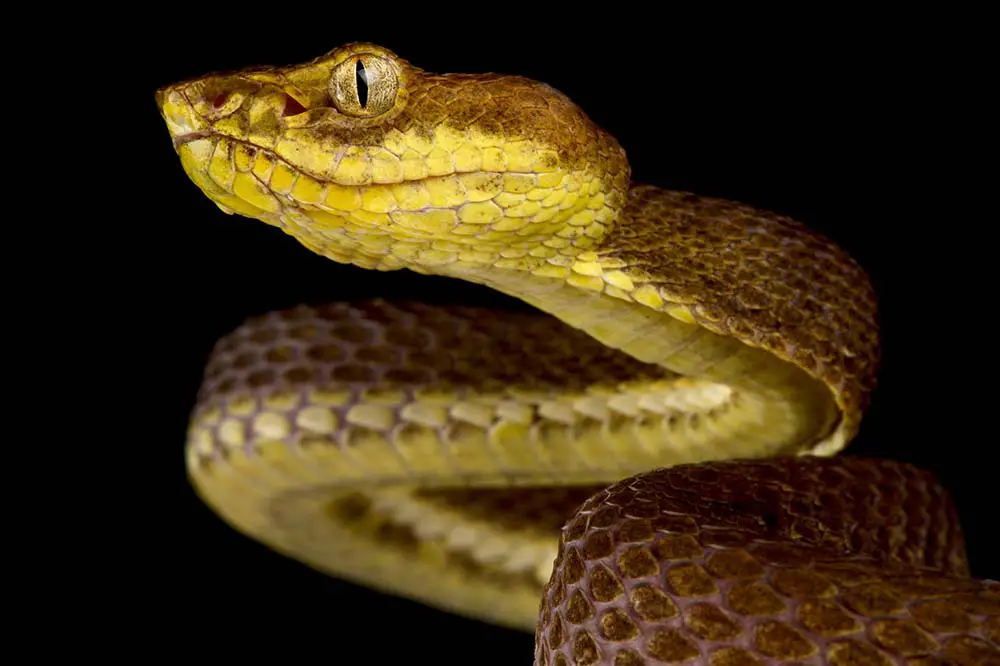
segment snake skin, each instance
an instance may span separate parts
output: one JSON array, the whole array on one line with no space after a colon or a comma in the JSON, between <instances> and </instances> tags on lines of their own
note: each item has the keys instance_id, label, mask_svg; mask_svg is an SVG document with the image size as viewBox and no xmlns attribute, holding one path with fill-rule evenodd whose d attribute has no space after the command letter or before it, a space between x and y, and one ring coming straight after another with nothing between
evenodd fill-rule
<instances>
[{"instance_id":1,"label":"snake skin","mask_svg":"<svg viewBox=\"0 0 1000 666\"><path fill-rule=\"evenodd\" d=\"M894 664L899 657L923 664L996 664L1000 621L1000 584L970 580L954 507L930 474L890 461L833 458L699 464L651 472L622 481L588 499L563 530L554 572L544 592L535 650L536 664L550 666L576 664L620 666L684 662L723 664L801 663L806 664Z\"/></svg>"},{"instance_id":2,"label":"snake skin","mask_svg":"<svg viewBox=\"0 0 1000 666\"><path fill-rule=\"evenodd\" d=\"M315 253L366 269L411 271L454 277L493 287L543 311L536 315L377 302L297 308L252 320L217 344L192 418L187 451L190 479L208 504L238 529L316 568L462 614L536 632L535 663L631 665L669 663L991 664L1000 661L1000 591L996 583L969 579L959 524L947 494L926 473L895 462L833 458L855 435L875 384L880 352L875 294L864 272L845 252L796 221L737 203L633 183L623 148L565 96L545 84L510 75L429 74L373 44L348 44L306 64L209 75L162 88L155 96L186 175L219 208L276 226Z\"/></svg>"}]
</instances>

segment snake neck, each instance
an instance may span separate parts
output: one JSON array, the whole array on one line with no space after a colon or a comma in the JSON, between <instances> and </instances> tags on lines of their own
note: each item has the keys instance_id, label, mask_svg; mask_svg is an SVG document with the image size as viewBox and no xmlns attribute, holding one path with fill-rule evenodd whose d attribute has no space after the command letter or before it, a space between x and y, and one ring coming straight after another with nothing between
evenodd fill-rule
<instances>
[{"instance_id":1,"label":"snake neck","mask_svg":"<svg viewBox=\"0 0 1000 666\"><path fill-rule=\"evenodd\" d=\"M770 430L781 450L837 451L855 433L874 381L878 352L874 294L864 273L845 253L793 221L742 205L633 185L624 149L565 96L542 83L503 75L434 75L418 69L387 51L371 45L350 45L304 65L206 77L160 90L156 97L187 175L212 200L225 210L274 224L320 255L370 270L408 269L481 283L530 303L634 358L761 397L774 424L791 420L786 431Z\"/></svg>"},{"instance_id":2,"label":"snake neck","mask_svg":"<svg viewBox=\"0 0 1000 666\"><path fill-rule=\"evenodd\" d=\"M763 455L793 452L837 451L844 445L854 424L841 419L835 395L815 376L762 348L747 345L748 337L762 339L762 331L744 328L737 337L723 328L708 308L712 299L692 297L688 284L678 291L669 288L673 275L690 275L692 267L706 267L703 257L686 255L701 242L699 255L713 255L740 240L717 234L710 223L691 227L685 219L712 207L712 201L647 186L625 189L628 168L607 155L610 150L623 154L610 137L600 150L606 157L577 172L457 174L408 185L405 195L398 190L383 199L389 209L417 191L440 194L446 190L466 201L450 209L373 212L361 209L331 212L329 196L337 188L328 184L325 209L298 202L278 217L278 225L312 251L339 262L377 270L409 269L419 273L451 277L481 284L521 300L639 360L682 374L737 389L760 434L756 449ZM372 208L378 185L360 190L355 201ZM706 284L729 284L707 274ZM756 440L751 426L743 437Z\"/></svg>"}]
</instances>

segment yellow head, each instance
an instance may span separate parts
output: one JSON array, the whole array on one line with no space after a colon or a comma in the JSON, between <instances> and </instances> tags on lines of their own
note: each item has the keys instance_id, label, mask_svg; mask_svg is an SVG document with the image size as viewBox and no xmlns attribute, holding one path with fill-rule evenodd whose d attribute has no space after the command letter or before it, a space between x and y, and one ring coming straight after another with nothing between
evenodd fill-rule
<instances>
[{"instance_id":1,"label":"yellow head","mask_svg":"<svg viewBox=\"0 0 1000 666\"><path fill-rule=\"evenodd\" d=\"M313 250L338 261L376 269L482 266L534 256L572 255L595 247L624 204L630 173L622 148L565 96L545 84L513 76L426 73L379 46L361 43L346 45L303 65L210 75L157 90L156 98L186 173L199 188L223 209L276 225Z\"/></svg>"}]
</instances>

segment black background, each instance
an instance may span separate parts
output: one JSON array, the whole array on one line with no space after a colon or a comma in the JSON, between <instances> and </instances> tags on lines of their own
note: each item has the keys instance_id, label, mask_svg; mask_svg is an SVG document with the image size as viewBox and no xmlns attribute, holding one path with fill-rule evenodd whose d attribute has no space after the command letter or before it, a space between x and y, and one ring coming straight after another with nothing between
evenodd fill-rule
<instances>
[{"instance_id":1,"label":"black background","mask_svg":"<svg viewBox=\"0 0 1000 666\"><path fill-rule=\"evenodd\" d=\"M588 32L522 21L496 22L489 31L397 18L386 26L383 7L354 16L333 12L316 20L296 19L294 33L279 20L265 30L213 20L179 22L142 36L126 75L135 94L121 100L132 128L118 158L124 176L135 181L119 194L134 201L125 232L139 246L132 272L108 285L121 308L133 306L129 290L141 289L162 344L157 375L144 382L163 390L146 450L149 468L167 472L167 488L155 492L173 530L159 531L157 552L170 555L152 574L167 582L163 602L178 605L188 632L207 645L229 645L238 635L248 648L278 647L293 655L343 656L344 645L376 649L369 663L415 663L431 656L438 665L468 663L467 646L487 650L478 663L530 663L532 637L452 616L336 581L277 555L231 530L201 504L185 481L182 452L186 421L211 343L247 316L298 303L386 296L449 302L501 303L500 298L474 286L402 272L379 274L341 266L313 255L274 228L217 210L184 176L151 98L157 86L215 70L305 61L347 41L370 39L429 71L511 72L543 80L568 94L625 146L637 180L741 201L798 218L842 244L869 271L880 297L885 357L873 405L849 452L908 460L933 470L952 492L960 508L975 575L1000 579L1000 553L986 534L993 520L985 471L971 462L993 448L970 417L990 418L973 388L955 374L955 362L965 358L946 290L935 277L949 272L949 254L925 230L944 221L906 204L926 194L903 174L934 139L920 138L908 99L914 82L926 74L926 63L891 39L892 28L819 22L790 29L717 31L712 25L661 22L648 35L614 34L604 25Z\"/></svg>"}]
</instances>

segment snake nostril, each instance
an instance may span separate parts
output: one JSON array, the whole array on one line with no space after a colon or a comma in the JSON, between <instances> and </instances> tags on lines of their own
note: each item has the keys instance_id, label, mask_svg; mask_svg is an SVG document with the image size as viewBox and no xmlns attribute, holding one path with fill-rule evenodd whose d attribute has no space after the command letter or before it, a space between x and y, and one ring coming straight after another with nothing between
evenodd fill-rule
<instances>
[{"instance_id":1,"label":"snake nostril","mask_svg":"<svg viewBox=\"0 0 1000 666\"><path fill-rule=\"evenodd\" d=\"M225 92L221 92L212 99L211 103L214 109L218 109L224 106L228 99L229 95Z\"/></svg>"},{"instance_id":2,"label":"snake nostril","mask_svg":"<svg viewBox=\"0 0 1000 666\"><path fill-rule=\"evenodd\" d=\"M303 113L307 110L303 105L294 98L288 95L286 95L285 105L282 114L283 117L294 116Z\"/></svg>"}]
</instances>

